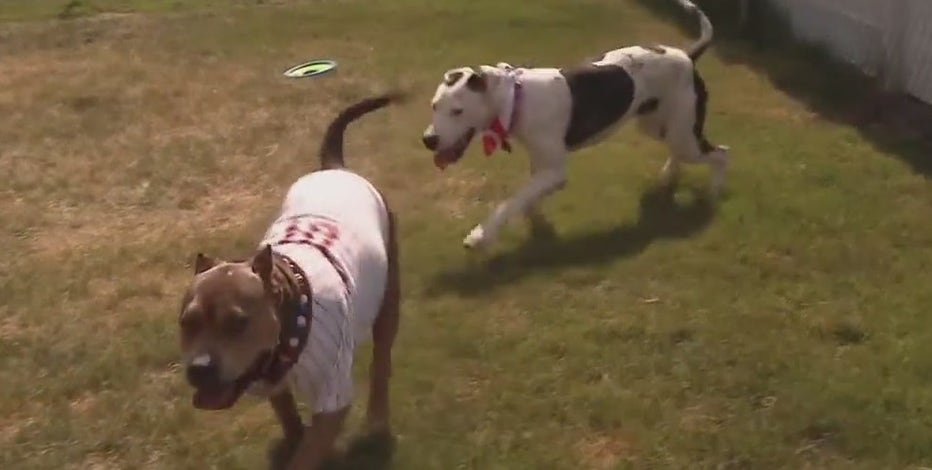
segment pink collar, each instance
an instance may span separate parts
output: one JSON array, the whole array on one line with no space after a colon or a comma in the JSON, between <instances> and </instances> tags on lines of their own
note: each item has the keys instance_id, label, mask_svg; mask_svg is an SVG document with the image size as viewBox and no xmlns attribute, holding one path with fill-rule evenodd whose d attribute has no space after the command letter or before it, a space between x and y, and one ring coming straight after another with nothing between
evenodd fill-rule
<instances>
[{"instance_id":1,"label":"pink collar","mask_svg":"<svg viewBox=\"0 0 932 470\"><path fill-rule=\"evenodd\" d=\"M515 127L521 102L522 90L522 84L520 80L517 76L520 72L515 71L513 75L514 82L511 100L511 109L508 118L507 124L503 123L502 116L497 116L488 128L484 130L482 139L484 152L488 156L495 152L499 146L505 151L510 153L512 149L508 139L510 133Z\"/></svg>"}]
</instances>

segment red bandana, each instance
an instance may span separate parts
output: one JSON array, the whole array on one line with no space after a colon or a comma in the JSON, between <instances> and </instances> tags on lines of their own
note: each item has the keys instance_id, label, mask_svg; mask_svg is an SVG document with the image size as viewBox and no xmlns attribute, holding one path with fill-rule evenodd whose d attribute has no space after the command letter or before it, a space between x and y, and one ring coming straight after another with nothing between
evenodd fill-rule
<instances>
[{"instance_id":1,"label":"red bandana","mask_svg":"<svg viewBox=\"0 0 932 470\"><path fill-rule=\"evenodd\" d=\"M508 137L508 132L504 127L500 118L496 118L488 130L483 136L483 146L486 157L494 153L498 146L501 145L502 149L510 153L512 149L507 139Z\"/></svg>"},{"instance_id":2,"label":"red bandana","mask_svg":"<svg viewBox=\"0 0 932 470\"><path fill-rule=\"evenodd\" d=\"M507 129L500 116L495 118L491 125L483 133L482 140L484 153L489 156L496 151L499 146L507 152L511 153L512 148L508 140L510 130L514 129L517 118L521 95L522 88L521 83L516 76L514 84L509 123Z\"/></svg>"}]
</instances>

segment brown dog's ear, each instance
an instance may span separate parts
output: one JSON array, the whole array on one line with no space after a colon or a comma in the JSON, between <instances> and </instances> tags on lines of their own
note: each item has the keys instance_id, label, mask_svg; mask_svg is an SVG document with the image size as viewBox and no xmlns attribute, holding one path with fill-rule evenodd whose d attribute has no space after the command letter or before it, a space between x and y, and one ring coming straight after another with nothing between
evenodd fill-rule
<instances>
[{"instance_id":1,"label":"brown dog's ear","mask_svg":"<svg viewBox=\"0 0 932 470\"><path fill-rule=\"evenodd\" d=\"M253 257L251 261L252 270L267 284L271 282L271 275L273 267L273 263L271 245L265 244Z\"/></svg>"},{"instance_id":2,"label":"brown dog's ear","mask_svg":"<svg viewBox=\"0 0 932 470\"><path fill-rule=\"evenodd\" d=\"M466 82L466 87L470 90L479 93L484 93L488 87L487 78L484 72L478 72L470 75Z\"/></svg>"},{"instance_id":3,"label":"brown dog's ear","mask_svg":"<svg viewBox=\"0 0 932 470\"><path fill-rule=\"evenodd\" d=\"M211 257L205 255L201 253L197 253L194 266L195 268L195 274L199 274L208 270L214 267L219 264L219 261Z\"/></svg>"}]
</instances>

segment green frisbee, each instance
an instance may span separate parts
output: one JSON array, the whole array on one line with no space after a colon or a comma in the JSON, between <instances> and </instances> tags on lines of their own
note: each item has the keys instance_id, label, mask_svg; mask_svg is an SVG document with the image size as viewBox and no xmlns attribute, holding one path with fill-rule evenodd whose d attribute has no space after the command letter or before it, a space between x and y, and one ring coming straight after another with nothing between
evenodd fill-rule
<instances>
[{"instance_id":1,"label":"green frisbee","mask_svg":"<svg viewBox=\"0 0 932 470\"><path fill-rule=\"evenodd\" d=\"M337 64L334 60L315 60L309 62L294 66L284 72L284 76L291 78L305 78L317 76L336 70Z\"/></svg>"}]
</instances>

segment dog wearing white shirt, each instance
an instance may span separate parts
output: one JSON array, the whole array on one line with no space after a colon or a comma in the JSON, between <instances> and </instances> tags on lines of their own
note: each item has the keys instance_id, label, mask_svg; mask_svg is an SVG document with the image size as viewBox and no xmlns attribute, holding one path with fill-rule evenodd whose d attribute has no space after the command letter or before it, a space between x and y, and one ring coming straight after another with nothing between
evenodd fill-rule
<instances>
[{"instance_id":1,"label":"dog wearing white shirt","mask_svg":"<svg viewBox=\"0 0 932 470\"><path fill-rule=\"evenodd\" d=\"M343 159L343 134L350 122L399 98L395 94L360 101L342 112L328 127L320 150L321 168L298 179L288 190L278 219L271 225L255 254L245 261L225 261L198 254L195 261L195 276L183 297L179 319L181 343L187 380L194 387L193 404L199 409L220 410L232 407L245 392L267 398L280 422L287 443L295 447L287 468L294 470L316 469L330 455L350 406L353 393L352 370L354 351L372 335L373 347L367 422L370 434L389 436L389 380L392 362L392 348L398 326L400 295L395 218L379 191L363 177L347 169ZM296 408L295 395L311 407L311 425L305 428Z\"/></svg>"},{"instance_id":2,"label":"dog wearing white shirt","mask_svg":"<svg viewBox=\"0 0 932 470\"><path fill-rule=\"evenodd\" d=\"M515 215L525 214L534 230L549 230L549 225L538 208L539 201L567 184L566 166L569 153L602 141L630 119L636 119L643 133L667 144L670 153L662 171L664 182L671 190L677 186L682 163L705 163L712 167L712 193L717 196L723 184L728 160L728 146L710 144L703 133L708 95L704 82L696 70L696 63L712 41L713 27L706 15L689 0L677 0L683 7L699 17L702 36L686 50L661 45L625 47L607 52L591 63L569 68L517 68L501 61L496 66L462 67L447 71L432 100L432 122L423 133L423 145L434 153L434 164L443 169L459 160L477 133L481 133L484 149L488 156L499 147L510 152L510 136L522 143L530 155L531 180L513 196L498 206L484 222L472 229L462 242L468 248L488 246L494 241L503 225Z\"/></svg>"}]
</instances>

